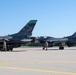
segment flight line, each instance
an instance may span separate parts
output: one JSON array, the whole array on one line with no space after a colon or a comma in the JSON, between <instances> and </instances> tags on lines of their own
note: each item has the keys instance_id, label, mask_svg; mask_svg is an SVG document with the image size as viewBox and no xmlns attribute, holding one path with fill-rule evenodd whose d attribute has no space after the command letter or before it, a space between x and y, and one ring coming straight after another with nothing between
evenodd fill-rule
<instances>
[{"instance_id":1,"label":"flight line","mask_svg":"<svg viewBox=\"0 0 76 75\"><path fill-rule=\"evenodd\" d=\"M60 75L58 74L63 75L76 75L76 52L75 47L71 48L71 49L67 47L67 49L65 46L65 50L55 50L53 49L46 51L41 50L41 48L16 48L12 51L14 52L8 52L10 51L6 52L0 52L0 74L3 75L9 75L11 72L11 75L15 74L17 75L22 75L20 74L24 75L28 74L26 75L49 75L47 74L54 75ZM22 52L20 51L23 50ZM20 52L17 52L18 51Z\"/></svg>"},{"instance_id":2,"label":"flight line","mask_svg":"<svg viewBox=\"0 0 76 75\"><path fill-rule=\"evenodd\" d=\"M64 48L65 46L72 47L76 46L76 32L73 34L72 35L60 38L53 37L50 35L49 37L48 34L46 38L44 37L42 37L43 35L41 37L38 37L34 36L33 38L32 33L34 28L37 22L37 20L31 20L17 33L5 36L0 36L0 51L13 51L13 48L16 48L21 47L21 46L26 44L26 45L30 43L34 43L35 45L36 42L40 43L40 44L42 47L42 49L47 51L48 47L58 46L59 48L59 50L64 50Z\"/></svg>"},{"instance_id":3,"label":"flight line","mask_svg":"<svg viewBox=\"0 0 76 75\"><path fill-rule=\"evenodd\" d=\"M48 72L52 73L61 74L65 74L76 75L76 72L64 72L52 70L40 70L42 69L38 70L40 69L27 68L20 68L7 66L0 66L0 68L8 69L17 70L23 70L27 71L40 72L47 72L48 74Z\"/></svg>"}]
</instances>

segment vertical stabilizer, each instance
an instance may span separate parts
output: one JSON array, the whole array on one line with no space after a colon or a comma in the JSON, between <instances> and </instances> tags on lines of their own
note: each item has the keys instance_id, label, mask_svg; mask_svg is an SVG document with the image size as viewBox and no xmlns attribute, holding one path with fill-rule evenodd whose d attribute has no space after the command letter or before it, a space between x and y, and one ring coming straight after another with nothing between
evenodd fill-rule
<instances>
[{"instance_id":1,"label":"vertical stabilizer","mask_svg":"<svg viewBox=\"0 0 76 75\"><path fill-rule=\"evenodd\" d=\"M38 20L30 20L21 30L16 34L19 36L31 36L32 34L32 32L37 21Z\"/></svg>"},{"instance_id":2,"label":"vertical stabilizer","mask_svg":"<svg viewBox=\"0 0 76 75\"><path fill-rule=\"evenodd\" d=\"M76 36L76 31L75 33L71 36Z\"/></svg>"}]
</instances>

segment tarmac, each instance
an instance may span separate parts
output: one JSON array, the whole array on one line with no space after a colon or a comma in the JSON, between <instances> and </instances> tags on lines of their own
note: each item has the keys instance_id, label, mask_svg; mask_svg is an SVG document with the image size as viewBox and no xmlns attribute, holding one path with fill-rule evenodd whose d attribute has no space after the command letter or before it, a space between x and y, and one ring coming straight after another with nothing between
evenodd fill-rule
<instances>
[{"instance_id":1,"label":"tarmac","mask_svg":"<svg viewBox=\"0 0 76 75\"><path fill-rule=\"evenodd\" d=\"M46 52L44 49L43 51L41 47L37 48L13 48L15 49L11 52L12 51L1 52L0 50L0 75L76 75L76 47L65 47L65 49L63 50L59 50L58 47L49 48Z\"/></svg>"}]
</instances>

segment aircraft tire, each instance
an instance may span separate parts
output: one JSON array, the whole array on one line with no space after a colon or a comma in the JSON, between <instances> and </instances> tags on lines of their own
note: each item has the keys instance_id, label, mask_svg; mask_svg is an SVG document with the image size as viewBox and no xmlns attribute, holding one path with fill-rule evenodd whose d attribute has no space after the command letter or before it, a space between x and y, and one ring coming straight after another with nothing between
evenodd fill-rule
<instances>
[{"instance_id":1,"label":"aircraft tire","mask_svg":"<svg viewBox=\"0 0 76 75\"><path fill-rule=\"evenodd\" d=\"M63 46L59 46L59 50L63 50L65 48Z\"/></svg>"},{"instance_id":2,"label":"aircraft tire","mask_svg":"<svg viewBox=\"0 0 76 75\"><path fill-rule=\"evenodd\" d=\"M43 46L43 50L45 50L45 48Z\"/></svg>"},{"instance_id":3,"label":"aircraft tire","mask_svg":"<svg viewBox=\"0 0 76 75\"><path fill-rule=\"evenodd\" d=\"M13 51L13 48L11 48L11 51Z\"/></svg>"}]
</instances>

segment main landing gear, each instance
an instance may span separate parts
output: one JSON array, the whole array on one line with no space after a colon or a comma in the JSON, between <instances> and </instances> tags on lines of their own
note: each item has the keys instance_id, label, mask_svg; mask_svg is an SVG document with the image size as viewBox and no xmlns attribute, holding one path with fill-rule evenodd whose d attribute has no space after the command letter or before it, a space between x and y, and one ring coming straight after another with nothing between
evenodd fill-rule
<instances>
[{"instance_id":1,"label":"main landing gear","mask_svg":"<svg viewBox=\"0 0 76 75\"><path fill-rule=\"evenodd\" d=\"M11 45L7 45L7 43L4 39L3 42L3 44L1 48L0 47L0 51L13 51L13 46Z\"/></svg>"},{"instance_id":2,"label":"main landing gear","mask_svg":"<svg viewBox=\"0 0 76 75\"><path fill-rule=\"evenodd\" d=\"M42 47L44 48L42 49L47 51L47 47Z\"/></svg>"},{"instance_id":3,"label":"main landing gear","mask_svg":"<svg viewBox=\"0 0 76 75\"><path fill-rule=\"evenodd\" d=\"M63 45L59 46L59 50L63 50L65 48L62 46Z\"/></svg>"}]
</instances>

